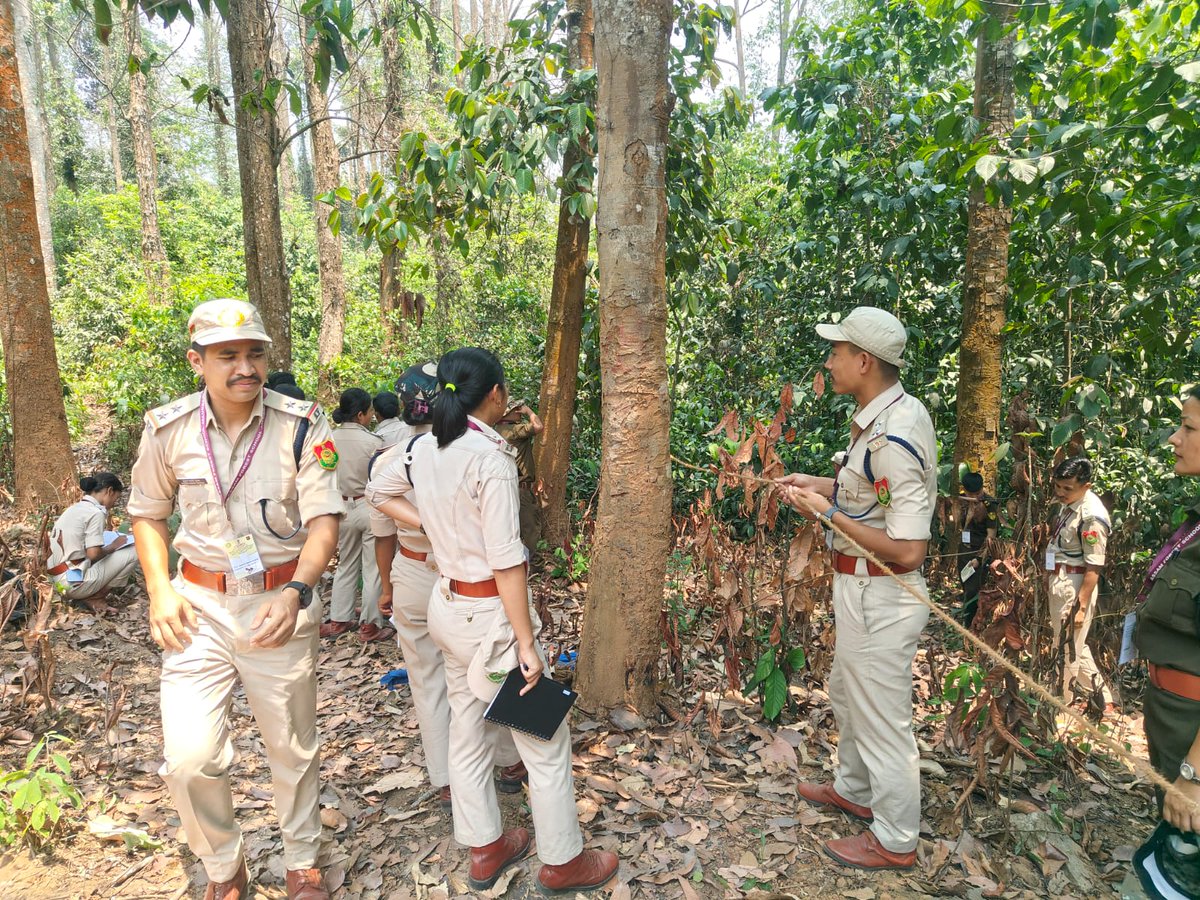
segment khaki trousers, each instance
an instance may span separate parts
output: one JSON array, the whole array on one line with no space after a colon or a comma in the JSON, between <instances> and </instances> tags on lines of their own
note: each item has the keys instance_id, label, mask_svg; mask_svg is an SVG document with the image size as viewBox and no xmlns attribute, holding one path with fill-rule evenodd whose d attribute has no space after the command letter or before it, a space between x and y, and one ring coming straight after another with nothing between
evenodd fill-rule
<instances>
[{"instance_id":1,"label":"khaki trousers","mask_svg":"<svg viewBox=\"0 0 1200 900\"><path fill-rule=\"evenodd\" d=\"M160 694L165 760L160 772L169 789L192 851L202 860L211 882L231 880L242 856L242 836L235 819L228 771L236 756L228 731L228 714L235 683L240 679L260 733L272 775L274 799L283 839L285 864L289 870L314 866L321 836L318 796L319 756L316 724L316 664L321 606L317 595L307 610L300 611L294 636L282 648L250 648L250 625L268 594L229 596L206 590L176 577L172 584L198 610L198 629L184 651L163 653Z\"/></svg>"},{"instance_id":2,"label":"khaki trousers","mask_svg":"<svg viewBox=\"0 0 1200 900\"><path fill-rule=\"evenodd\" d=\"M60 587L64 597L73 600L87 599L106 589L124 587L138 566L138 561L134 546L130 544L95 562L90 563L84 571L83 581L73 584L67 581L65 573L54 577L55 584Z\"/></svg>"},{"instance_id":3,"label":"khaki trousers","mask_svg":"<svg viewBox=\"0 0 1200 900\"><path fill-rule=\"evenodd\" d=\"M345 500L346 510L339 529L338 560L331 591L330 618L335 621L345 622L353 620L360 575L362 580L362 606L358 619L360 623L383 624L384 620L378 609L378 601L381 590L381 582L374 551L374 537L370 529L369 510L365 499Z\"/></svg>"},{"instance_id":4,"label":"khaki trousers","mask_svg":"<svg viewBox=\"0 0 1200 900\"><path fill-rule=\"evenodd\" d=\"M1075 627L1073 634L1073 654L1070 646L1063 646L1064 692L1068 700L1073 699L1072 681L1077 680L1082 684L1101 689L1105 703L1113 703L1112 694L1105 679L1101 675L1088 644L1087 639L1097 606L1097 597L1094 593L1088 607L1082 627ZM1063 627L1062 614L1074 603L1085 575L1069 573L1061 569L1049 575L1049 610L1052 627L1053 652L1057 655Z\"/></svg>"},{"instance_id":5,"label":"khaki trousers","mask_svg":"<svg viewBox=\"0 0 1200 900\"><path fill-rule=\"evenodd\" d=\"M912 666L920 634L928 619L929 610L890 578L838 574L834 576L833 598L836 626L836 649L828 688L839 731L838 770L833 787L845 800L872 808L874 819L871 830L887 850L907 853L917 846L920 821L920 788L919 755L912 729ZM914 572L898 576L924 595L927 591L922 573Z\"/></svg>"},{"instance_id":6,"label":"khaki trousers","mask_svg":"<svg viewBox=\"0 0 1200 900\"><path fill-rule=\"evenodd\" d=\"M455 840L469 847L482 847L500 838L503 828L492 775L495 740L485 732L499 730L482 719L488 703L475 695L468 682L467 669L477 652L507 622L500 598L477 600L452 595L444 578L434 589L429 602L429 632L443 653L451 716L449 740L449 759ZM569 722L565 720L548 743L516 731L510 735L529 773L530 806L537 839L538 856L545 865L560 865L576 858L584 846L576 812L572 773Z\"/></svg>"}]
</instances>

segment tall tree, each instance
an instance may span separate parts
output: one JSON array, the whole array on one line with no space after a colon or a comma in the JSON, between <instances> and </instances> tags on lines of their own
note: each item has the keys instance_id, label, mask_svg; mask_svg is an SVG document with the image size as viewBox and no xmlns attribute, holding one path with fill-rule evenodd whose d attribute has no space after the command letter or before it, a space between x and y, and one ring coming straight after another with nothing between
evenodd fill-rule
<instances>
[{"instance_id":1,"label":"tall tree","mask_svg":"<svg viewBox=\"0 0 1200 900\"><path fill-rule=\"evenodd\" d=\"M1008 257L1013 210L999 199L989 203L986 183L976 176L971 187L968 202L968 222L957 395L957 433L953 459L979 467L990 487L994 485L1001 404L1002 333L1005 323L1008 292ZM1014 118L1015 6L1006 2L984 0L985 17L977 35L975 69L974 114L984 138L996 142L1006 142L1014 126Z\"/></svg>"},{"instance_id":2,"label":"tall tree","mask_svg":"<svg viewBox=\"0 0 1200 900\"><path fill-rule=\"evenodd\" d=\"M288 371L292 365L290 291L284 254L277 175L280 140L274 106L263 98L266 74L270 71L271 22L264 0L229 0L227 12L227 38L234 98L245 251L244 255L249 299L259 309L273 342L270 346L270 365Z\"/></svg>"},{"instance_id":3,"label":"tall tree","mask_svg":"<svg viewBox=\"0 0 1200 900\"><path fill-rule=\"evenodd\" d=\"M144 55L141 39L137 7L126 13L125 32L131 61L129 79L129 117L139 198L142 264L152 302L165 302L169 267L159 227L157 201L157 156L153 138Z\"/></svg>"},{"instance_id":4,"label":"tall tree","mask_svg":"<svg viewBox=\"0 0 1200 900\"><path fill-rule=\"evenodd\" d=\"M540 412L547 426L535 445L536 469L541 482L543 534L550 547L563 546L570 539L571 525L566 498L572 427L577 389L590 234L590 217L570 209L567 199L576 192L572 175L585 161L589 149L586 134L569 143L564 153L554 268L547 325L545 355L539 399ZM567 45L570 70L576 72L594 67L594 24L591 0L569 0L567 8Z\"/></svg>"},{"instance_id":5,"label":"tall tree","mask_svg":"<svg viewBox=\"0 0 1200 900\"><path fill-rule=\"evenodd\" d=\"M224 94L221 87L222 79L222 70L220 54L220 32L217 19L217 15L215 11L204 17L204 52L207 70L207 78L210 86L208 103L214 113L213 122L213 149L215 173L219 189L224 193L230 193L230 183L229 159L224 108Z\"/></svg>"},{"instance_id":6,"label":"tall tree","mask_svg":"<svg viewBox=\"0 0 1200 900\"><path fill-rule=\"evenodd\" d=\"M281 17L271 19L271 77L282 83L290 80L289 69L289 53L284 38L284 23ZM279 152L278 175L278 184L281 198L285 200L295 195L298 189L298 184L290 145L281 145ZM287 135L290 129L289 91L281 89L276 96L275 103L276 125L281 135ZM277 6L276 13L281 10Z\"/></svg>"},{"instance_id":7,"label":"tall tree","mask_svg":"<svg viewBox=\"0 0 1200 900\"><path fill-rule=\"evenodd\" d=\"M13 11L17 34L22 36L16 40L15 50L21 74L21 86L25 109L39 237L50 293L55 289L55 266L49 202L53 182L52 155L45 111L45 93L41 86L43 78L39 45L34 39L37 33L32 11L27 0L14 0Z\"/></svg>"},{"instance_id":8,"label":"tall tree","mask_svg":"<svg viewBox=\"0 0 1200 900\"><path fill-rule=\"evenodd\" d=\"M597 228L600 277L600 350L602 405L601 478L590 583L584 617L579 670L580 691L591 705L611 706L625 701L646 712L654 705L660 640L659 623L671 536L670 418L666 356L666 238L668 214L665 184L668 126L673 104L668 78L672 0L597 0L596 7L598 182Z\"/></svg>"},{"instance_id":9,"label":"tall tree","mask_svg":"<svg viewBox=\"0 0 1200 900\"><path fill-rule=\"evenodd\" d=\"M106 81L104 88L105 125L108 137L110 156L116 192L121 192L124 187L124 173L121 152L119 123L114 95L119 74L115 61L114 41L111 39L103 44L102 57L103 74Z\"/></svg>"},{"instance_id":10,"label":"tall tree","mask_svg":"<svg viewBox=\"0 0 1200 900\"><path fill-rule=\"evenodd\" d=\"M16 32L11 0L0 0L0 227L5 238L0 244L0 329L13 433L13 451L16 500L22 508L41 502L58 502L62 488L72 489L75 475L58 366L45 267L41 250L24 101L16 55Z\"/></svg>"},{"instance_id":11,"label":"tall tree","mask_svg":"<svg viewBox=\"0 0 1200 900\"><path fill-rule=\"evenodd\" d=\"M321 289L321 325L318 342L318 399L325 403L332 403L334 390L331 381L332 365L343 349L346 307L341 240L329 227L329 216L335 207L325 203L313 202L318 252L318 265ZM309 126L312 148L314 192L318 195L332 193L338 189L340 181L338 152L330 119L327 97L316 79L315 68L316 41L306 41L307 23L301 22L301 36L304 41L304 70L307 102L309 109Z\"/></svg>"}]
</instances>

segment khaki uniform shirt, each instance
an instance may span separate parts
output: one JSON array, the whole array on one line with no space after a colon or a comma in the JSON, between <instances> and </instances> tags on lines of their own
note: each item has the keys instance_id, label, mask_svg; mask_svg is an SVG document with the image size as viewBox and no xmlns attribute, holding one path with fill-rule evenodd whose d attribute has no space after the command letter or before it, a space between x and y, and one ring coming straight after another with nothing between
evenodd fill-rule
<instances>
[{"instance_id":1,"label":"khaki uniform shirt","mask_svg":"<svg viewBox=\"0 0 1200 900\"><path fill-rule=\"evenodd\" d=\"M246 474L222 506L200 435L200 403L209 401L201 391L148 413L134 470L128 511L131 516L166 521L177 501L182 520L173 544L182 557L210 572L231 572L224 542L248 534L253 537L264 566L268 569L297 559L307 536L306 524L316 516L344 513L335 469L323 467L318 449L332 442L329 426L318 405L267 391L239 433L228 436L217 424L209 405L208 431L221 485L226 491L240 469L260 421L265 421L264 435ZM299 424L307 418L309 425L297 466L292 447Z\"/></svg>"},{"instance_id":2,"label":"khaki uniform shirt","mask_svg":"<svg viewBox=\"0 0 1200 900\"><path fill-rule=\"evenodd\" d=\"M896 384L882 393L855 414L853 421L862 430L857 438L851 442L835 482L834 505L845 514L868 525L884 530L893 540L929 540L937 490L937 442L930 416L922 403ZM856 557L861 551L834 532L833 549Z\"/></svg>"},{"instance_id":3,"label":"khaki uniform shirt","mask_svg":"<svg viewBox=\"0 0 1200 900\"><path fill-rule=\"evenodd\" d=\"M86 559L86 549L93 547L102 547L104 543L104 533L109 511L101 503L90 496L85 496L62 513L53 526L50 536L50 549L46 568L53 568L64 562L78 563Z\"/></svg>"},{"instance_id":4,"label":"khaki uniform shirt","mask_svg":"<svg viewBox=\"0 0 1200 900\"><path fill-rule=\"evenodd\" d=\"M487 581L495 572L522 564L527 556L520 535L518 481L514 450L489 426L471 416L469 420L475 427L442 449L430 433L413 444L410 482L402 462L393 461L369 486L368 500L374 505L396 496L407 496L417 507L443 576L466 582Z\"/></svg>"},{"instance_id":5,"label":"khaki uniform shirt","mask_svg":"<svg viewBox=\"0 0 1200 900\"><path fill-rule=\"evenodd\" d=\"M1107 540L1111 529L1107 510L1098 496L1089 489L1081 500L1064 508L1059 514L1051 534L1050 548L1055 552L1055 564L1104 566Z\"/></svg>"},{"instance_id":6,"label":"khaki uniform shirt","mask_svg":"<svg viewBox=\"0 0 1200 900\"><path fill-rule=\"evenodd\" d=\"M399 417L394 417L378 422L373 433L382 440L381 449L388 449L398 443L411 427Z\"/></svg>"},{"instance_id":7,"label":"khaki uniform shirt","mask_svg":"<svg viewBox=\"0 0 1200 900\"><path fill-rule=\"evenodd\" d=\"M404 470L407 446L413 436L430 431L430 425L411 426L404 423L396 444L383 452L376 460L366 487L368 499L374 494L378 496L394 496L402 485L408 485ZM394 536L408 549L420 553L432 554L432 546L427 535L423 531L410 529L371 505L370 510L371 532L376 538ZM395 467L399 467L401 478L396 478Z\"/></svg>"},{"instance_id":8,"label":"khaki uniform shirt","mask_svg":"<svg viewBox=\"0 0 1200 900\"><path fill-rule=\"evenodd\" d=\"M337 482L344 500L363 496L368 474L368 468L371 458L382 446L382 440L375 434L357 423L346 423L335 428L332 436L338 451Z\"/></svg>"}]
</instances>

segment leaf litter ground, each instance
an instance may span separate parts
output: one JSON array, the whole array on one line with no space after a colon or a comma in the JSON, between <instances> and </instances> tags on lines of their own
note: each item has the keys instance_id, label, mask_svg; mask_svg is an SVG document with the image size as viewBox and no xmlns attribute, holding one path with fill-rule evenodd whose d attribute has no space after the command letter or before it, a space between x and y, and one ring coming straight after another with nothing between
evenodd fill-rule
<instances>
[{"instance_id":1,"label":"leaf litter ground","mask_svg":"<svg viewBox=\"0 0 1200 900\"><path fill-rule=\"evenodd\" d=\"M996 774L955 811L976 765L943 746L943 706L931 696L930 652L943 672L957 663L932 628L914 665L924 796L919 865L909 873L869 873L841 868L820 852L823 840L860 831L861 825L835 811L810 808L796 797L797 781L829 778L837 743L833 717L819 679L790 688L794 705L784 726L764 726L757 704L726 688L722 662L699 652L685 688L665 697L663 725L622 710L596 717L576 710L573 725L577 805L589 845L614 850L622 860L619 876L602 895L616 898L843 897L859 900L933 896L1031 898L1116 896L1134 850L1155 821L1150 789L1113 764L1056 746L1049 757ZM0 766L19 767L37 735L51 726L77 739L69 752L86 805L76 830L44 855L12 850L0 860L0 889L12 898L201 898L205 880L202 867L179 841L179 823L157 771L161 763L157 652L146 633L144 595L137 589L116 616L100 618L75 609L57 609L49 635L57 667L54 712L44 713L40 696L26 689L35 662L12 627L0 635ZM322 743L322 864L334 896L401 899L473 896L466 886L467 851L452 840L449 814L439 809L426 780L409 690L381 689L378 677L403 662L395 645L361 644L350 634L321 644L319 714ZM268 767L243 694L234 697L230 730L239 757L232 770L236 807L259 898L284 898L283 864ZM544 580L534 587L554 638L573 648L581 611L579 589ZM487 895L519 899L536 896L536 858L517 867ZM500 795L506 826L531 825L526 797ZM1137 753L1144 755L1140 719L1124 717L1116 727ZM145 837L126 850L120 828Z\"/></svg>"}]
</instances>

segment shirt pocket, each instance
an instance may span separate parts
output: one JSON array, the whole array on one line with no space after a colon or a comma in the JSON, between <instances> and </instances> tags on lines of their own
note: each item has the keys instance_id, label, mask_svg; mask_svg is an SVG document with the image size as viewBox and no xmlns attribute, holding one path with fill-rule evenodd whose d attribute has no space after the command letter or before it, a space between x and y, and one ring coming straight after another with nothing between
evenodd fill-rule
<instances>
[{"instance_id":1,"label":"shirt pocket","mask_svg":"<svg viewBox=\"0 0 1200 900\"><path fill-rule=\"evenodd\" d=\"M294 480L260 479L251 484L246 494L247 514L251 529L256 534L269 541L289 540L296 537L301 524L297 487Z\"/></svg>"},{"instance_id":2,"label":"shirt pocket","mask_svg":"<svg viewBox=\"0 0 1200 900\"><path fill-rule=\"evenodd\" d=\"M1200 598L1200 570L1176 565L1167 568L1155 581L1146 599L1142 615L1176 632L1192 636L1200 636L1197 620L1197 605Z\"/></svg>"},{"instance_id":3,"label":"shirt pocket","mask_svg":"<svg viewBox=\"0 0 1200 900\"><path fill-rule=\"evenodd\" d=\"M838 508L852 517L857 518L870 511L877 504L873 485L861 474L848 466L843 466L838 476L838 484L836 500Z\"/></svg>"},{"instance_id":4,"label":"shirt pocket","mask_svg":"<svg viewBox=\"0 0 1200 900\"><path fill-rule=\"evenodd\" d=\"M183 526L188 531L194 534L201 533L213 534L222 528L222 511L214 488L207 478L191 478L181 477L178 483L178 504Z\"/></svg>"}]
</instances>

